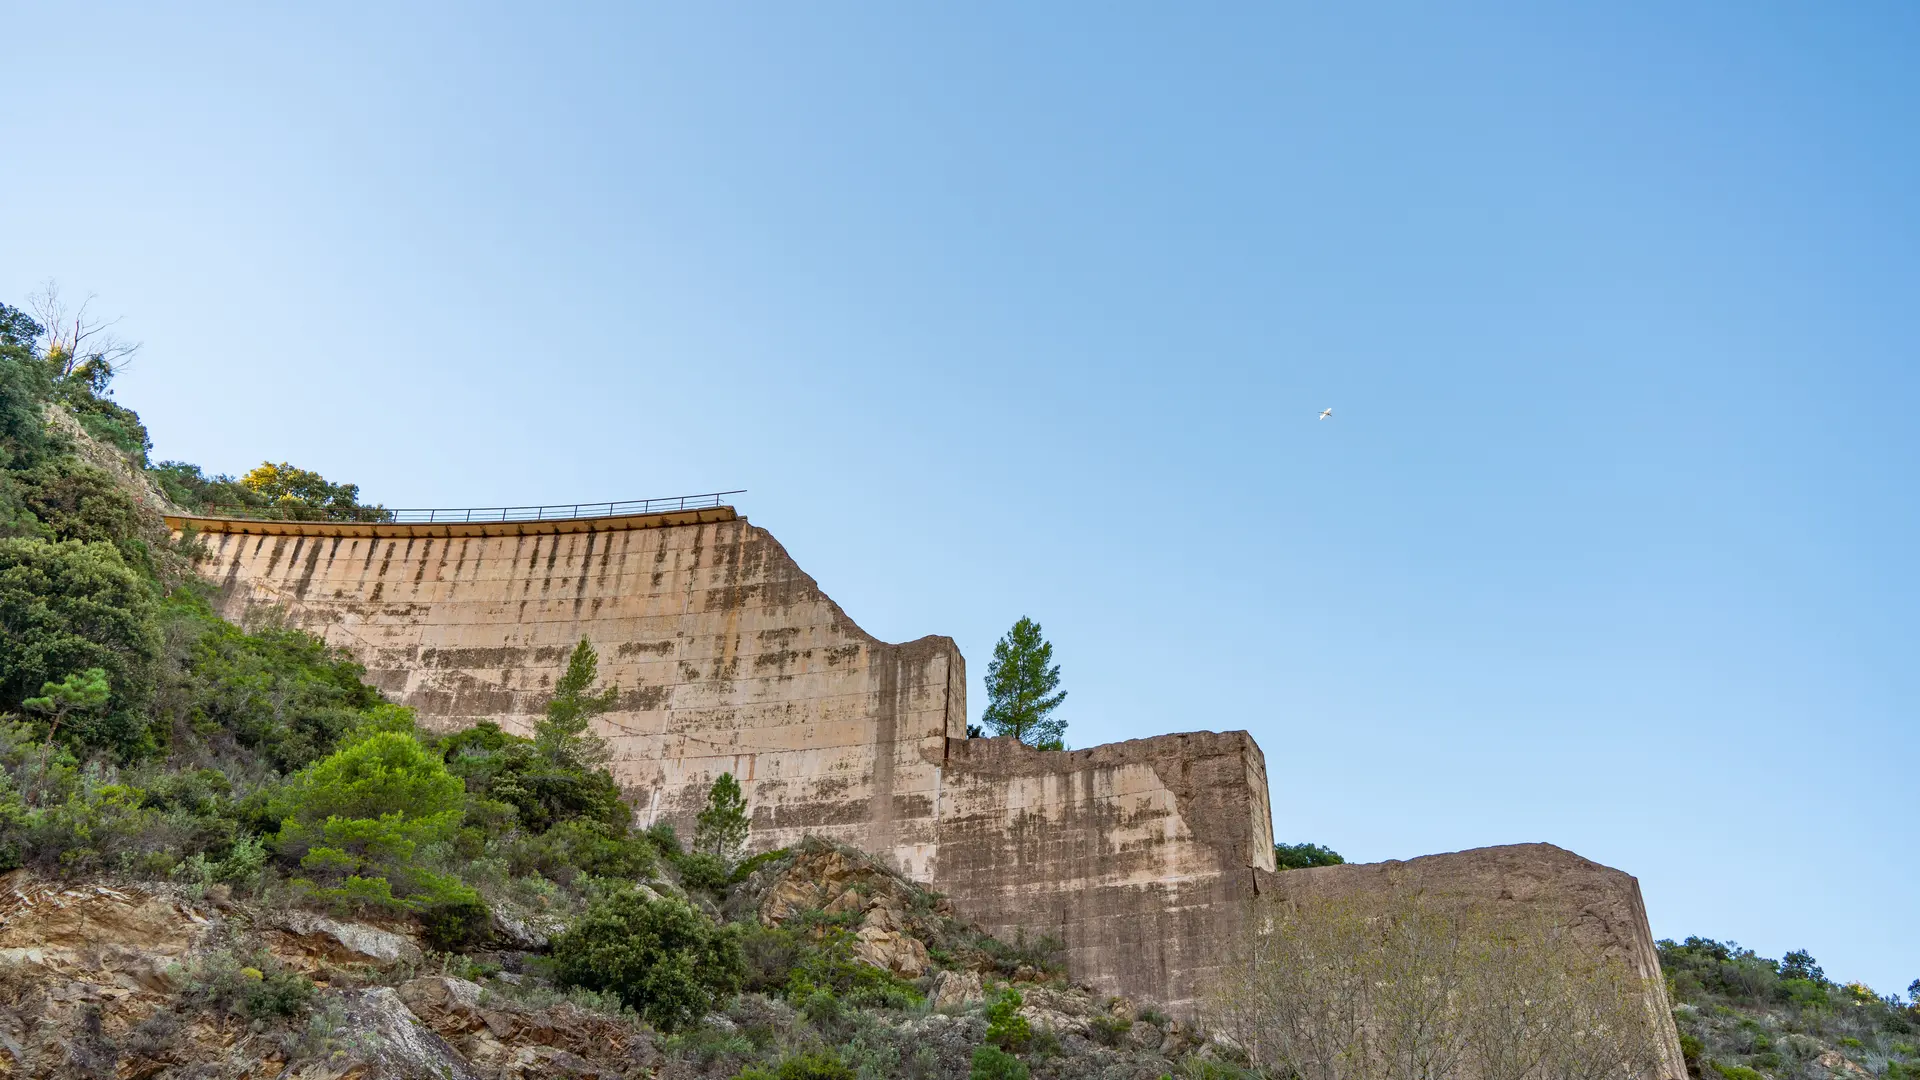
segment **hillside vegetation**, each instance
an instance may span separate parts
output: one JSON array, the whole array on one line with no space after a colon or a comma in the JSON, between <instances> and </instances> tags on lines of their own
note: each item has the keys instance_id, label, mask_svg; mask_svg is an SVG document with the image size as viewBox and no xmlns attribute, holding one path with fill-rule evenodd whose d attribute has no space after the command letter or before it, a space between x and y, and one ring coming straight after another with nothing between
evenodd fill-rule
<instances>
[{"instance_id":1,"label":"hillside vegetation","mask_svg":"<svg viewBox=\"0 0 1920 1080\"><path fill-rule=\"evenodd\" d=\"M240 505L300 516L359 506L357 489L281 463L233 479L178 462L151 463L140 417L110 398L111 358L76 356L19 310L0 306L0 899L0 1075L93 1076L732 1076L777 1078L1143 1076L1220 1068L1195 1030L1152 1010L1067 984L1055 940L999 942L957 921L941 900L854 852L816 841L747 859L745 801L731 776L719 778L693 836L635 826L590 721L612 704L591 643L582 640L530 738L486 724L448 735L421 730L410 710L383 700L351 659L306 633L267 623L238 627L216 617L192 568L197 542L169 537L160 510Z\"/></svg>"},{"instance_id":2,"label":"hillside vegetation","mask_svg":"<svg viewBox=\"0 0 1920 1080\"><path fill-rule=\"evenodd\" d=\"M1140 1003L1102 997L1066 980L1057 940L996 941L960 921L942 900L854 851L816 840L751 857L740 786L721 776L692 836L636 826L590 724L611 702L591 642L580 641L539 725L526 737L486 724L452 734L422 730L410 710L382 699L356 663L311 635L268 622L240 627L216 617L192 568L198 542L169 536L161 509L243 506L298 517L359 509L359 489L280 462L236 478L147 457L152 444L138 416L110 396L116 350L87 350L87 334L54 332L0 304L0 1076L300 1076L934 1078L1253 1076L1246 1050ZM1701 1077L1917 1076L1914 1010L1856 985L1835 986L1801 953L1776 964L1730 945L1695 938L1660 946L1692 1072ZM1281 868L1339 863L1330 849L1302 843L1276 849Z\"/></svg>"}]
</instances>

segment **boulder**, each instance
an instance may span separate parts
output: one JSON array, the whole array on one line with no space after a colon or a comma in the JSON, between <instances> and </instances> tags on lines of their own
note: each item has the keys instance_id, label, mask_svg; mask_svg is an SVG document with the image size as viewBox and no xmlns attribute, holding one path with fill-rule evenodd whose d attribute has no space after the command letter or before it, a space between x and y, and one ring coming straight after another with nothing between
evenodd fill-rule
<instances>
[{"instance_id":1,"label":"boulder","mask_svg":"<svg viewBox=\"0 0 1920 1080\"><path fill-rule=\"evenodd\" d=\"M369 1077L403 1078L434 1077L444 1080L483 1080L482 1076L439 1035L420 1021L392 987L376 987L345 995L344 1006L348 1029L360 1036L358 1057L370 1068Z\"/></svg>"},{"instance_id":2,"label":"boulder","mask_svg":"<svg viewBox=\"0 0 1920 1080\"><path fill-rule=\"evenodd\" d=\"M1034 1028L1050 1030L1058 1034L1072 1034L1085 1037L1091 1034L1090 1016L1094 1011L1090 997L1086 992L1078 990L1062 990L1035 986L1022 991L1023 1005L1018 1011Z\"/></svg>"},{"instance_id":3,"label":"boulder","mask_svg":"<svg viewBox=\"0 0 1920 1080\"><path fill-rule=\"evenodd\" d=\"M936 1010L962 1008L983 1001L985 996L982 981L978 972L970 971L944 970L936 976L929 995L930 1005Z\"/></svg>"},{"instance_id":4,"label":"boulder","mask_svg":"<svg viewBox=\"0 0 1920 1080\"><path fill-rule=\"evenodd\" d=\"M855 933L854 953L855 959L905 978L918 978L930 968L930 958L925 945L915 938L902 933L871 926L864 926Z\"/></svg>"}]
</instances>

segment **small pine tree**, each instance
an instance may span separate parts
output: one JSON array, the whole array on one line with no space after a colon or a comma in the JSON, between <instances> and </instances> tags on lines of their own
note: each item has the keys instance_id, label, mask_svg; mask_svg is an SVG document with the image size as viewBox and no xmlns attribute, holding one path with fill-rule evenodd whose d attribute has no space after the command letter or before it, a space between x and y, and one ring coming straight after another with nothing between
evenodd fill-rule
<instances>
[{"instance_id":1,"label":"small pine tree","mask_svg":"<svg viewBox=\"0 0 1920 1080\"><path fill-rule=\"evenodd\" d=\"M611 709L617 699L617 686L596 692L593 687L597 679L597 653L588 639L583 637L570 655L566 671L556 685L554 697L547 704L545 717L535 724L535 744L542 754L555 763L586 769L604 765L612 756L605 742L589 730L593 718Z\"/></svg>"},{"instance_id":2,"label":"small pine tree","mask_svg":"<svg viewBox=\"0 0 1920 1080\"><path fill-rule=\"evenodd\" d=\"M46 681L41 688L41 697L23 699L22 707L49 717L48 746L52 743L63 721L73 716L85 716L103 708L110 699L110 688L106 670L97 667L70 674L61 682Z\"/></svg>"},{"instance_id":3,"label":"small pine tree","mask_svg":"<svg viewBox=\"0 0 1920 1080\"><path fill-rule=\"evenodd\" d=\"M696 817L695 850L717 856L731 863L744 851L749 829L747 807L738 781L729 773L722 773L711 785L706 808Z\"/></svg>"},{"instance_id":4,"label":"small pine tree","mask_svg":"<svg viewBox=\"0 0 1920 1080\"><path fill-rule=\"evenodd\" d=\"M1053 646L1044 639L1039 625L1024 615L996 645L987 673L988 705L981 719L997 735L1012 735L1024 742L1042 749L1062 749L1066 722L1050 715L1067 697L1066 691L1058 691L1060 666L1052 663Z\"/></svg>"}]
</instances>

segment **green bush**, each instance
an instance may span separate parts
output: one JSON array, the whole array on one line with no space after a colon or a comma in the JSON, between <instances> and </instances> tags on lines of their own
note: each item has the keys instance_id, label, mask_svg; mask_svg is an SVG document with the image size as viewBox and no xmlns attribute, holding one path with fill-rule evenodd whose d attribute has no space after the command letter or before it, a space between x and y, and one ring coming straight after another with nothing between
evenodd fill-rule
<instances>
[{"instance_id":1,"label":"green bush","mask_svg":"<svg viewBox=\"0 0 1920 1080\"><path fill-rule=\"evenodd\" d=\"M992 1045L983 1045L976 1048L972 1057L969 1080L1029 1080L1030 1070L1027 1064L1016 1057Z\"/></svg>"},{"instance_id":2,"label":"green bush","mask_svg":"<svg viewBox=\"0 0 1920 1080\"><path fill-rule=\"evenodd\" d=\"M1276 869L1282 871L1292 869L1344 864L1345 859L1330 848L1312 843L1284 844L1274 844Z\"/></svg>"},{"instance_id":3,"label":"green bush","mask_svg":"<svg viewBox=\"0 0 1920 1080\"><path fill-rule=\"evenodd\" d=\"M801 1053L785 1059L773 1070L757 1066L743 1070L736 1076L736 1080L857 1080L857 1073L839 1057L827 1051Z\"/></svg>"},{"instance_id":4,"label":"green bush","mask_svg":"<svg viewBox=\"0 0 1920 1080\"><path fill-rule=\"evenodd\" d=\"M802 1003L817 991L826 991L854 1006L904 1009L919 1004L924 998L908 983L891 973L856 959L854 950L855 936L845 928L815 919L802 919L796 928L788 931L793 949L786 986L786 996L795 1003Z\"/></svg>"},{"instance_id":5,"label":"green bush","mask_svg":"<svg viewBox=\"0 0 1920 1080\"><path fill-rule=\"evenodd\" d=\"M455 879L420 865L415 854L425 845L450 839L464 806L464 785L411 735L384 731L351 744L299 774L271 803L273 813L282 819L276 845L281 858L307 873L294 881L316 897L346 907L377 906L428 910L449 906L462 911L479 902L477 893Z\"/></svg>"},{"instance_id":6,"label":"green bush","mask_svg":"<svg viewBox=\"0 0 1920 1080\"><path fill-rule=\"evenodd\" d=\"M45 425L42 410L52 391L48 370L35 354L34 346L44 329L19 309L0 303L0 469L31 466L46 449Z\"/></svg>"},{"instance_id":7,"label":"green bush","mask_svg":"<svg viewBox=\"0 0 1920 1080\"><path fill-rule=\"evenodd\" d=\"M475 795L513 806L522 827L539 834L561 823L581 819L602 823L616 835L624 836L630 827L631 811L620 798L620 788L605 769L547 755L531 740L506 733L489 721L444 739L440 748L450 770L461 777Z\"/></svg>"},{"instance_id":8,"label":"green bush","mask_svg":"<svg viewBox=\"0 0 1920 1080\"><path fill-rule=\"evenodd\" d=\"M1719 1075L1724 1080L1766 1080L1762 1073L1748 1067L1723 1063L1716 1061L1711 1061L1707 1063L1711 1070Z\"/></svg>"},{"instance_id":9,"label":"green bush","mask_svg":"<svg viewBox=\"0 0 1920 1080\"><path fill-rule=\"evenodd\" d=\"M725 889L730 879L731 871L726 861L718 855L697 851L683 854L673 861L682 885L689 889L698 889L718 894Z\"/></svg>"},{"instance_id":10,"label":"green bush","mask_svg":"<svg viewBox=\"0 0 1920 1080\"><path fill-rule=\"evenodd\" d=\"M616 993L624 1003L661 1030L673 1031L694 1021L740 990L745 965L733 930L717 926L685 903L669 899L651 900L629 890L597 902L565 932L554 940L552 950L556 973L563 984Z\"/></svg>"},{"instance_id":11,"label":"green bush","mask_svg":"<svg viewBox=\"0 0 1920 1080\"><path fill-rule=\"evenodd\" d=\"M295 1016L303 1012L315 993L312 983L296 972L283 968L268 955L260 955L243 962L226 953L219 953L188 969L174 969L183 975L182 997L190 1007L252 1019Z\"/></svg>"},{"instance_id":12,"label":"green bush","mask_svg":"<svg viewBox=\"0 0 1920 1080\"><path fill-rule=\"evenodd\" d=\"M1016 1053L1026 1048L1033 1035L1029 1022L1017 1013L1023 1004L1022 996L1009 986L990 997L985 1010L985 1017L988 1022L986 1037L987 1042L1004 1050Z\"/></svg>"},{"instance_id":13,"label":"green bush","mask_svg":"<svg viewBox=\"0 0 1920 1080\"><path fill-rule=\"evenodd\" d=\"M1109 1015L1097 1015L1091 1019L1090 1032L1093 1041L1098 1044L1116 1048L1131 1029L1132 1021Z\"/></svg>"},{"instance_id":14,"label":"green bush","mask_svg":"<svg viewBox=\"0 0 1920 1080\"><path fill-rule=\"evenodd\" d=\"M289 774L331 753L344 735L366 722L368 712L384 705L377 691L363 682L364 668L311 633L269 626L248 633L218 618L198 595L183 589L169 598L164 609L168 637L181 656L180 669L163 697L179 724L206 739L227 740L264 756L271 768Z\"/></svg>"},{"instance_id":15,"label":"green bush","mask_svg":"<svg viewBox=\"0 0 1920 1080\"><path fill-rule=\"evenodd\" d=\"M23 503L47 530L47 539L112 543L131 566L151 567L147 533L158 521L145 517L122 483L103 470L68 456L45 461L31 470L13 475Z\"/></svg>"},{"instance_id":16,"label":"green bush","mask_svg":"<svg viewBox=\"0 0 1920 1080\"><path fill-rule=\"evenodd\" d=\"M108 750L127 760L155 750L147 716L160 649L152 587L110 543L0 538L0 641L0 711L19 709L26 698L38 695L45 684L94 667L106 672L112 696L105 707L62 726L58 741L79 751Z\"/></svg>"},{"instance_id":17,"label":"green bush","mask_svg":"<svg viewBox=\"0 0 1920 1080\"><path fill-rule=\"evenodd\" d=\"M431 948L444 952L457 952L481 945L489 934L489 910L477 893L468 888L448 890L445 896L420 905L416 915L426 941Z\"/></svg>"},{"instance_id":18,"label":"green bush","mask_svg":"<svg viewBox=\"0 0 1920 1080\"><path fill-rule=\"evenodd\" d=\"M1010 978L1019 973L1021 968L1030 968L1048 974L1062 974L1066 971L1065 944L1060 937L1053 935L1041 935L1029 939L1024 928L1018 928L1013 942L1006 942L996 938L982 936L976 943L993 963L994 968L1001 976Z\"/></svg>"}]
</instances>

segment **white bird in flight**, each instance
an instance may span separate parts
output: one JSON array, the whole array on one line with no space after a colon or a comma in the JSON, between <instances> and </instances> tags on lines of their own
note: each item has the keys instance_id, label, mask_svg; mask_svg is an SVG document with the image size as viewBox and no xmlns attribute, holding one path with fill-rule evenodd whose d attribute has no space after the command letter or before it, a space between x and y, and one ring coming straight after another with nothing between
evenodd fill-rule
<instances>
[{"instance_id":1,"label":"white bird in flight","mask_svg":"<svg viewBox=\"0 0 1920 1080\"><path fill-rule=\"evenodd\" d=\"M1321 411L1318 416L1318 420L1325 420L1330 418L1333 412L1332 408L1326 408Z\"/></svg>"}]
</instances>

